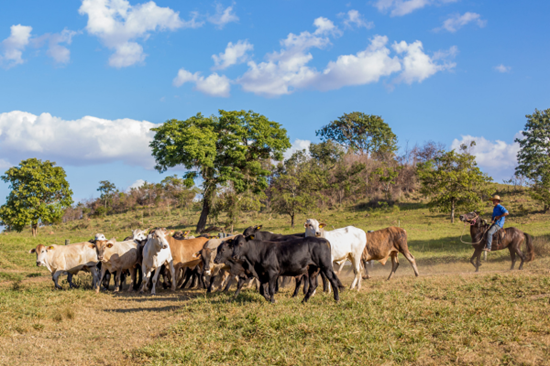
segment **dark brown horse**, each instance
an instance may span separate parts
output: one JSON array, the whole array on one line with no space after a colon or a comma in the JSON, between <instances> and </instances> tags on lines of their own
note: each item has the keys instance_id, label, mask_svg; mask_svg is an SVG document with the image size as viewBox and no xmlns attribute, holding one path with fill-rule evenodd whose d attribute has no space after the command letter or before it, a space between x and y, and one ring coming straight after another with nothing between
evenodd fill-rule
<instances>
[{"instance_id":1,"label":"dark brown horse","mask_svg":"<svg viewBox=\"0 0 550 366\"><path fill-rule=\"evenodd\" d=\"M511 270L513 270L516 262L516 254L520 257L521 261L518 269L521 270L525 261L529 262L534 259L534 249L531 236L514 227L504 229L506 233L502 239L502 230L496 232L493 238L491 251L500 250L508 248L510 253L512 263ZM470 233L472 240L472 245L475 250L473 255L470 260L478 272L481 265L481 254L486 245L486 233L491 225L479 216L479 212L471 212L460 216L460 220L470 225ZM526 244L527 254L525 255L521 250L521 245L525 239ZM476 262L473 261L477 258Z\"/></svg>"}]
</instances>

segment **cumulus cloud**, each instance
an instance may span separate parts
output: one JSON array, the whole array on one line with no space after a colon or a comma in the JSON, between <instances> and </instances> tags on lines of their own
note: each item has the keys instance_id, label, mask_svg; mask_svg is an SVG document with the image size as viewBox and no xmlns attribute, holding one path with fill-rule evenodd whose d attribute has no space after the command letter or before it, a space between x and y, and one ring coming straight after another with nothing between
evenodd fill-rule
<instances>
[{"instance_id":1,"label":"cumulus cloud","mask_svg":"<svg viewBox=\"0 0 550 366\"><path fill-rule=\"evenodd\" d=\"M72 44L72 38L79 33L77 32L66 29L64 29L61 33L45 34L32 40L36 47L42 47L43 43L47 43L48 47L46 53L53 59L55 63L63 65L63 64L67 64L70 60L70 50L66 46Z\"/></svg>"},{"instance_id":2,"label":"cumulus cloud","mask_svg":"<svg viewBox=\"0 0 550 366\"><path fill-rule=\"evenodd\" d=\"M481 28L485 26L487 22L486 20L482 20L480 14L476 13L467 12L462 15L458 14L451 15L451 17L445 20L440 28L436 28L435 31L442 30L446 30L452 33L456 32L461 28L469 23L473 23L477 25L477 26Z\"/></svg>"},{"instance_id":3,"label":"cumulus cloud","mask_svg":"<svg viewBox=\"0 0 550 366\"><path fill-rule=\"evenodd\" d=\"M295 139L291 146L288 150L287 149L283 155L283 156L285 160L290 158L294 152L304 150L304 148L308 154L309 152L309 147L311 143L311 141L307 140Z\"/></svg>"},{"instance_id":4,"label":"cumulus cloud","mask_svg":"<svg viewBox=\"0 0 550 366\"><path fill-rule=\"evenodd\" d=\"M128 187L127 188L126 190L127 192L131 190L132 189L139 188L143 186L146 182L146 181L142 179L138 179Z\"/></svg>"},{"instance_id":5,"label":"cumulus cloud","mask_svg":"<svg viewBox=\"0 0 550 366\"><path fill-rule=\"evenodd\" d=\"M230 93L230 80L224 75L218 75L217 73L213 73L207 77L201 76L199 72L192 73L182 68L178 72L177 76L173 81L173 86L179 87L186 83L191 83L195 84L195 89L207 95L219 97L229 97Z\"/></svg>"},{"instance_id":6,"label":"cumulus cloud","mask_svg":"<svg viewBox=\"0 0 550 366\"><path fill-rule=\"evenodd\" d=\"M212 57L215 63L214 69L225 69L233 65L245 62L247 60L248 56L247 52L253 50L253 45L246 40L244 41L240 40L235 44L229 42L224 52L217 55L213 55Z\"/></svg>"},{"instance_id":7,"label":"cumulus cloud","mask_svg":"<svg viewBox=\"0 0 550 366\"><path fill-rule=\"evenodd\" d=\"M495 70L501 73L507 73L511 71L511 67L510 66L506 66L502 64L495 66Z\"/></svg>"},{"instance_id":8,"label":"cumulus cloud","mask_svg":"<svg viewBox=\"0 0 550 366\"><path fill-rule=\"evenodd\" d=\"M11 31L10 36L1 42L1 47L2 53L0 57L0 62L4 67L9 68L24 63L25 60L21 57L24 50L29 43L30 37L31 37L32 27L19 24L11 26L10 31Z\"/></svg>"},{"instance_id":9,"label":"cumulus cloud","mask_svg":"<svg viewBox=\"0 0 550 366\"><path fill-rule=\"evenodd\" d=\"M340 16L345 16L344 23L345 27L351 28L354 26L359 28L363 27L367 29L370 29L374 27L374 23L366 21L360 13L356 10L351 10L346 13L341 13Z\"/></svg>"},{"instance_id":10,"label":"cumulus cloud","mask_svg":"<svg viewBox=\"0 0 550 366\"><path fill-rule=\"evenodd\" d=\"M418 41L408 44L404 40L399 43L395 42L392 47L398 54L405 54L402 60L403 70L395 81L410 84L414 82L420 82L440 71L449 70L455 67L457 64L446 60L455 56L458 51L457 47L452 47L447 51L441 51L437 53L432 57L428 56L423 50L422 42Z\"/></svg>"},{"instance_id":11,"label":"cumulus cloud","mask_svg":"<svg viewBox=\"0 0 550 366\"><path fill-rule=\"evenodd\" d=\"M451 149L458 149L462 143L469 145L471 141L475 141L476 145L472 149L471 153L476 156L476 161L481 169L497 180L507 179L514 174L514 170L517 164L517 154L520 148L518 143L514 142L509 144L500 140L491 141L483 137L476 137L469 135L463 135L460 140L455 138L451 145ZM512 140L523 136L521 131L516 134Z\"/></svg>"},{"instance_id":12,"label":"cumulus cloud","mask_svg":"<svg viewBox=\"0 0 550 366\"><path fill-rule=\"evenodd\" d=\"M109 65L118 68L130 66L144 61L146 56L141 45L136 40L141 39L146 39L155 31L173 31L180 28L196 28L203 24L196 21L198 13L192 13L192 20L185 22L181 20L178 13L167 7L159 7L153 1L133 6L126 0L83 0L78 13L89 16L86 28L88 33L99 37L105 46L115 51L109 58Z\"/></svg>"},{"instance_id":13,"label":"cumulus cloud","mask_svg":"<svg viewBox=\"0 0 550 366\"><path fill-rule=\"evenodd\" d=\"M208 17L209 22L216 25L220 30L227 24L231 22L235 22L240 21L238 17L233 11L233 6L229 6L224 9L222 5L218 3L216 6L216 14Z\"/></svg>"},{"instance_id":14,"label":"cumulus cloud","mask_svg":"<svg viewBox=\"0 0 550 366\"><path fill-rule=\"evenodd\" d=\"M129 165L140 166L151 170L155 165L148 145L155 135L150 129L157 126L151 122L126 119L109 120L88 116L75 120L65 120L47 113L36 115L19 110L0 114L0 154L6 163L13 165L18 164L21 160L33 157L55 161L59 164L63 165L84 166L119 161Z\"/></svg>"},{"instance_id":15,"label":"cumulus cloud","mask_svg":"<svg viewBox=\"0 0 550 366\"><path fill-rule=\"evenodd\" d=\"M378 10L385 13L389 11L391 16L402 16L410 13L416 10L432 5L440 5L448 3L453 3L459 0L378 0L373 4Z\"/></svg>"}]
</instances>

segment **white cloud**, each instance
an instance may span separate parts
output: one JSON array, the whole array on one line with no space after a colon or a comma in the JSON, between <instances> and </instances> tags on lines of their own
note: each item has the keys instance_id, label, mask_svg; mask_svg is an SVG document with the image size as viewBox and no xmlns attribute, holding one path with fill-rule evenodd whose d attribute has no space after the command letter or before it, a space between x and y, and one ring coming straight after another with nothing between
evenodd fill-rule
<instances>
[{"instance_id":1,"label":"white cloud","mask_svg":"<svg viewBox=\"0 0 550 366\"><path fill-rule=\"evenodd\" d=\"M146 182L145 180L141 179L137 179L136 181L129 186L126 190L127 192L131 191L131 189L139 188L145 184Z\"/></svg>"},{"instance_id":2,"label":"white cloud","mask_svg":"<svg viewBox=\"0 0 550 366\"><path fill-rule=\"evenodd\" d=\"M378 0L373 4L379 11L384 12L391 10L390 13L391 16L402 16L410 13L418 9L424 8L425 6L436 5L440 5L448 3L453 3L459 0Z\"/></svg>"},{"instance_id":3,"label":"white cloud","mask_svg":"<svg viewBox=\"0 0 550 366\"><path fill-rule=\"evenodd\" d=\"M507 73L511 71L511 67L510 66L506 66L502 64L495 66L495 70L501 73Z\"/></svg>"},{"instance_id":4,"label":"white cloud","mask_svg":"<svg viewBox=\"0 0 550 366\"><path fill-rule=\"evenodd\" d=\"M444 29L452 33L456 32L461 28L469 23L473 22L481 28L485 26L487 22L486 20L482 20L480 14L476 13L467 12L462 15L458 14L451 15L451 17L445 20L440 28L435 28L436 31Z\"/></svg>"},{"instance_id":5,"label":"white cloud","mask_svg":"<svg viewBox=\"0 0 550 366\"><path fill-rule=\"evenodd\" d=\"M10 29L11 31L10 36L1 42L2 53L0 57L0 62L7 68L9 68L25 62L22 57L22 53L28 44L31 36L32 27L20 25L12 25Z\"/></svg>"},{"instance_id":6,"label":"white cloud","mask_svg":"<svg viewBox=\"0 0 550 366\"><path fill-rule=\"evenodd\" d=\"M452 46L450 50L436 53L432 58L423 52L423 47L422 42L418 41L408 44L404 41L398 42L400 43L395 42L392 47L398 54L405 54L402 60L403 70L399 76L395 81L410 84L414 82L420 82L440 71L452 69L457 65L453 62L444 61L450 57L454 57L459 49ZM437 63L439 59L443 59L443 63Z\"/></svg>"},{"instance_id":7,"label":"white cloud","mask_svg":"<svg viewBox=\"0 0 550 366\"><path fill-rule=\"evenodd\" d=\"M66 29L64 29L61 33L45 34L32 40L35 47L41 47L43 43L47 42L48 46L46 53L58 64L67 64L70 60L70 51L67 47L61 44L70 45L72 41L72 37L80 33Z\"/></svg>"},{"instance_id":8,"label":"white cloud","mask_svg":"<svg viewBox=\"0 0 550 366\"><path fill-rule=\"evenodd\" d=\"M150 129L157 126L151 122L126 119L109 120L88 116L75 120L64 120L47 113L36 115L19 110L0 114L0 155L4 161L13 164L18 164L21 160L33 157L55 161L59 164L64 165L82 166L117 161L121 161L128 165L141 166L151 170L155 165L148 145L153 138L154 134Z\"/></svg>"},{"instance_id":9,"label":"white cloud","mask_svg":"<svg viewBox=\"0 0 550 366\"><path fill-rule=\"evenodd\" d=\"M374 27L374 23L366 21L360 13L356 10L351 10L346 13L347 17L344 21L345 26L349 28L355 26L359 28L363 27L367 29L371 29ZM344 13L340 14L344 16Z\"/></svg>"},{"instance_id":10,"label":"white cloud","mask_svg":"<svg viewBox=\"0 0 550 366\"><path fill-rule=\"evenodd\" d=\"M198 13L192 13L193 17L190 21L184 22L179 18L179 13L167 7L158 7L153 1L133 6L126 0L83 0L78 13L88 15L87 32L100 38L105 46L115 51L109 59L109 65L118 68L130 66L144 61L146 55L143 51L143 47L135 40L142 39L147 39L153 31L175 30L181 28L197 27L203 24L195 21Z\"/></svg>"},{"instance_id":11,"label":"white cloud","mask_svg":"<svg viewBox=\"0 0 550 366\"><path fill-rule=\"evenodd\" d=\"M451 145L451 149L459 149L460 145L464 143L469 145L471 141L475 141L476 145L472 148L471 152L475 157L479 167L491 176L497 181L511 177L517 164L517 154L519 151L519 144L515 142L509 144L503 141L497 140L494 141L488 140L483 137L476 137L469 135L463 135L460 140L454 139ZM521 130L514 136L513 140L522 136Z\"/></svg>"},{"instance_id":12,"label":"white cloud","mask_svg":"<svg viewBox=\"0 0 550 366\"><path fill-rule=\"evenodd\" d=\"M248 56L247 52L253 50L253 45L246 40L244 41L240 40L235 44L229 42L224 52L217 55L213 55L212 57L215 63L214 69L225 69L233 65L245 62L247 60Z\"/></svg>"},{"instance_id":13,"label":"white cloud","mask_svg":"<svg viewBox=\"0 0 550 366\"><path fill-rule=\"evenodd\" d=\"M283 156L285 160L290 158L294 152L300 150L300 151L305 149L308 154L309 152L309 147L311 143L311 141L307 140L295 139L291 146L288 150L287 149L283 155Z\"/></svg>"},{"instance_id":14,"label":"white cloud","mask_svg":"<svg viewBox=\"0 0 550 366\"><path fill-rule=\"evenodd\" d=\"M205 94L218 97L229 97L230 93L230 80L224 75L218 75L217 73L213 73L207 77L200 76L200 72L192 73L182 68L178 72L177 76L173 81L173 86L179 87L186 83L195 83L195 89Z\"/></svg>"},{"instance_id":15,"label":"white cloud","mask_svg":"<svg viewBox=\"0 0 550 366\"><path fill-rule=\"evenodd\" d=\"M238 17L233 11L233 6L229 6L224 9L222 5L218 3L216 6L216 14L208 17L208 21L216 25L220 30L227 24L231 22L235 22L240 21Z\"/></svg>"},{"instance_id":16,"label":"white cloud","mask_svg":"<svg viewBox=\"0 0 550 366\"><path fill-rule=\"evenodd\" d=\"M0 159L0 171L2 171L2 172L7 169L13 166L14 165L8 162L8 161L4 159Z\"/></svg>"}]
</instances>

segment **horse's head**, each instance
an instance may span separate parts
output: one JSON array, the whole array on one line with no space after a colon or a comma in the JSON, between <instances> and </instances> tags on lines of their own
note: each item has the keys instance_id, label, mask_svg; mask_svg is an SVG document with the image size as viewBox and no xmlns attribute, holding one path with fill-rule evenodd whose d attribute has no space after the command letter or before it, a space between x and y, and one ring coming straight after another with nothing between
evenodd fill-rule
<instances>
[{"instance_id":1,"label":"horse's head","mask_svg":"<svg viewBox=\"0 0 550 366\"><path fill-rule=\"evenodd\" d=\"M479 212L474 211L459 216L460 221L467 223L468 223L471 225L475 225L479 218Z\"/></svg>"}]
</instances>

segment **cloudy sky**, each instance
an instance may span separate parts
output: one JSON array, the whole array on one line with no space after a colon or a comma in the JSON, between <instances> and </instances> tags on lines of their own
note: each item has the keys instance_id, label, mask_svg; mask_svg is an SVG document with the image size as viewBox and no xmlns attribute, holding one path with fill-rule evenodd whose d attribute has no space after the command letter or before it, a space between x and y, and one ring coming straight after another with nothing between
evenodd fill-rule
<instances>
[{"instance_id":1,"label":"cloudy sky","mask_svg":"<svg viewBox=\"0 0 550 366\"><path fill-rule=\"evenodd\" d=\"M214 2L202 1L82 0L59 1L19 0L0 4L0 172L30 156L53 160L65 168L77 200L97 196L98 181L108 179L123 190L142 181L159 181L163 177L152 169L154 163L148 147L152 127L171 118L185 119L199 112L208 115L224 110L254 110L283 125L297 148L318 141L314 131L344 113L358 111L382 116L397 135L401 148L434 139L452 149L464 141L476 140L479 165L499 181L512 175L518 146L513 142L525 124L525 114L550 107L549 71L548 62L550 52L546 15L550 10L549 1L514 2L510 1L438 0L306 1L299 0ZM8 186L0 182L0 201L8 194Z\"/></svg>"}]
</instances>

